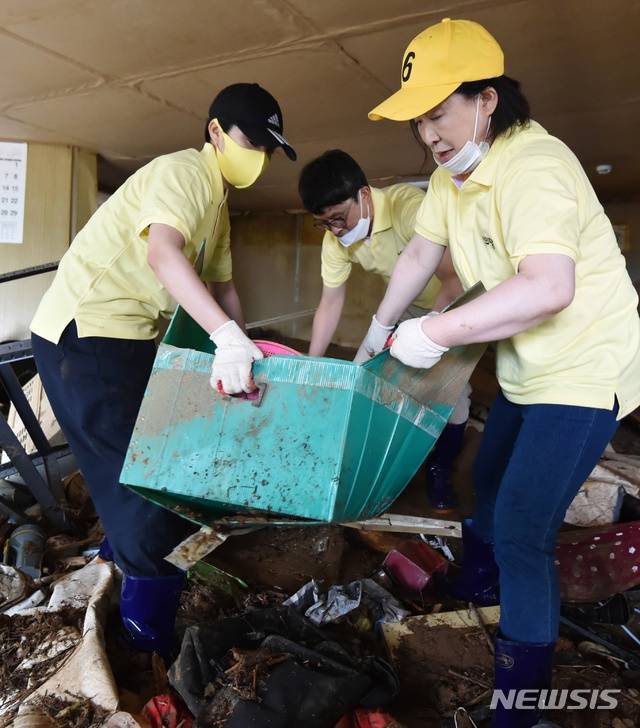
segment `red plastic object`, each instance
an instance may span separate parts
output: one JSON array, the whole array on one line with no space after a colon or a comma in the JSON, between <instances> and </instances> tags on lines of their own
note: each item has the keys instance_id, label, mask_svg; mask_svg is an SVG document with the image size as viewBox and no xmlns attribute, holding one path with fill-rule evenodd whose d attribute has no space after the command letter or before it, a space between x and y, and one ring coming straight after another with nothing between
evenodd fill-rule
<instances>
[{"instance_id":1,"label":"red plastic object","mask_svg":"<svg viewBox=\"0 0 640 728\"><path fill-rule=\"evenodd\" d=\"M152 728L193 728L193 717L179 697L171 694L162 694L154 697L146 703L141 714L150 722Z\"/></svg>"},{"instance_id":2,"label":"red plastic object","mask_svg":"<svg viewBox=\"0 0 640 728\"><path fill-rule=\"evenodd\" d=\"M446 558L421 540L408 540L388 553L383 563L383 567L398 587L409 595L418 596L431 584L434 574L446 574L449 563Z\"/></svg>"},{"instance_id":3,"label":"red plastic object","mask_svg":"<svg viewBox=\"0 0 640 728\"><path fill-rule=\"evenodd\" d=\"M285 345L275 342L264 340L254 340L254 344L260 349L265 357L277 355L278 356L299 356L302 354L294 349Z\"/></svg>"},{"instance_id":4,"label":"red plastic object","mask_svg":"<svg viewBox=\"0 0 640 728\"><path fill-rule=\"evenodd\" d=\"M273 356L300 356L300 353L292 348L279 343L265 340L254 340L253 342L261 351L266 358ZM229 395L234 397L251 400L259 399L260 393L257 389L249 393L242 392L237 394ZM216 385L217 391L223 395L227 395L222 387L222 383L219 379Z\"/></svg>"},{"instance_id":5,"label":"red plastic object","mask_svg":"<svg viewBox=\"0 0 640 728\"><path fill-rule=\"evenodd\" d=\"M632 588L640 584L640 521L627 522L560 533L558 537L555 562L559 572L562 601L581 602L597 601Z\"/></svg>"},{"instance_id":6,"label":"red plastic object","mask_svg":"<svg viewBox=\"0 0 640 728\"><path fill-rule=\"evenodd\" d=\"M334 728L401 728L401 724L396 721L392 716L385 712L378 710L371 710L359 708L352 713L344 716Z\"/></svg>"}]
</instances>

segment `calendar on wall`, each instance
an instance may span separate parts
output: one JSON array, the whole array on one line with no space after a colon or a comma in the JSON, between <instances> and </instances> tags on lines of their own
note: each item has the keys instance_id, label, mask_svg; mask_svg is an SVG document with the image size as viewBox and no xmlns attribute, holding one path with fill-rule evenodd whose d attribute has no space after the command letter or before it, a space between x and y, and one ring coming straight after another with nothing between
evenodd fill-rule
<instances>
[{"instance_id":1,"label":"calendar on wall","mask_svg":"<svg viewBox=\"0 0 640 728\"><path fill-rule=\"evenodd\" d=\"M23 240L24 217L26 189L27 143L17 142L6 142L0 141L0 243L21 244Z\"/></svg>"}]
</instances>

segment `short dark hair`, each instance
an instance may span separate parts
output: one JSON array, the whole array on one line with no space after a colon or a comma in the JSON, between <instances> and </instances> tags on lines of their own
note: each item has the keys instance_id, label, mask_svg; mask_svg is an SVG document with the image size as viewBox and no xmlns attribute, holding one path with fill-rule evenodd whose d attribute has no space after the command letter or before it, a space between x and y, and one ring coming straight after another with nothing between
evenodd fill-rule
<instances>
[{"instance_id":1,"label":"short dark hair","mask_svg":"<svg viewBox=\"0 0 640 728\"><path fill-rule=\"evenodd\" d=\"M308 163L302 170L299 178L298 187L299 194L306 209L313 214L319 215L327 208L340 203L348 199L357 199L358 193L361 188L368 185L366 176L361 168L351 156L342 150L335 149L327 151L317 158Z\"/></svg>"},{"instance_id":2,"label":"short dark hair","mask_svg":"<svg viewBox=\"0 0 640 728\"><path fill-rule=\"evenodd\" d=\"M521 90L521 83L505 75L498 77L462 83L454 92L469 98L474 98L488 87L492 87L496 90L498 98L497 105L491 117L490 135L493 140L500 135L508 135L517 127L526 126L531 118L530 106L528 101ZM413 134L417 141L424 147L414 120L410 122Z\"/></svg>"}]
</instances>

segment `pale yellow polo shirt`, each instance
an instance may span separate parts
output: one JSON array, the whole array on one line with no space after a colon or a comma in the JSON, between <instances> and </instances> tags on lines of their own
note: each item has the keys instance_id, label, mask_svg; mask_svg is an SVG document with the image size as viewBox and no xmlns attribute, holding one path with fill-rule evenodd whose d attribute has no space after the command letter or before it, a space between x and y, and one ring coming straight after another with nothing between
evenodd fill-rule
<instances>
[{"instance_id":1,"label":"pale yellow polo shirt","mask_svg":"<svg viewBox=\"0 0 640 728\"><path fill-rule=\"evenodd\" d=\"M324 235L321 254L321 274L324 285L331 288L339 287L347 281L351 273L353 262L361 265L364 270L378 274L388 283L399 255L407 245L414 233L416 214L424 198L424 192L415 186L406 184L396 184L382 189L371 187L374 214L372 234L368 241L361 241L348 247L343 246L335 235L328 230ZM425 309L432 309L441 286L440 281L434 276L426 287L413 303Z\"/></svg>"},{"instance_id":2,"label":"pale yellow polo shirt","mask_svg":"<svg viewBox=\"0 0 640 728\"><path fill-rule=\"evenodd\" d=\"M417 217L416 233L436 243L450 246L454 267L465 289L481 280L487 291L516 274L521 259L534 254L564 254L575 261L575 296L571 305L538 326L498 343L497 377L507 399L517 404L551 403L611 409L617 395L620 418L640 405L640 319L637 312L638 298L628 274L611 225L579 161L564 143L547 133L537 122L533 123L495 141L486 157L459 189L447 171L439 168L431 177L429 189Z\"/></svg>"},{"instance_id":3,"label":"pale yellow polo shirt","mask_svg":"<svg viewBox=\"0 0 640 728\"><path fill-rule=\"evenodd\" d=\"M79 337L95 336L143 340L156 337L158 317L171 315L176 305L147 262L147 235L150 224L161 223L177 229L185 239L184 255L193 264L203 243L205 247L201 277L203 281L226 282L232 277L229 217L224 187L213 146L207 142L201 151L190 149L159 157L138 170L98 209L76 237L62 259L54 280L41 301L31 325L32 332L56 344L66 326L75 319Z\"/></svg>"}]
</instances>

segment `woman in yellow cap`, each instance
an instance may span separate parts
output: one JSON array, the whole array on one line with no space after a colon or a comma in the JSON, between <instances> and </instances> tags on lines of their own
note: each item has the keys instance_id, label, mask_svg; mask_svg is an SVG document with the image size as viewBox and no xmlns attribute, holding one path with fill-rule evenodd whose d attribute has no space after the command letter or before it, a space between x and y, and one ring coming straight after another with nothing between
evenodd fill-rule
<instances>
[{"instance_id":1,"label":"woman in yellow cap","mask_svg":"<svg viewBox=\"0 0 640 728\"><path fill-rule=\"evenodd\" d=\"M476 504L472 519L463 524L464 557L461 578L451 586L454 596L484 604L501 601L500 631L496 640L495 687L501 690L542 690L550 686L553 649L558 633L560 599L554 557L556 534L566 510L614 434L619 420L640 404L640 325L638 301L610 224L581 165L568 147L530 118L529 106L517 83L504 75L503 51L493 37L476 22L447 19L421 33L409 45L402 60L401 89L369 113L371 118L409 121L438 164L416 220L415 235L401 255L375 317L384 325L392 325L430 278L448 245L457 275L466 289L481 280L488 292L472 302L449 312L406 321L397 328L391 354L410 366L428 369L452 346L498 341L497 374L501 390L489 416L474 471ZM499 698L493 726L533 727L541 717L538 709L519 710Z\"/></svg>"}]
</instances>

